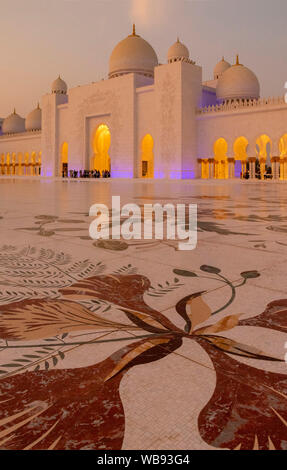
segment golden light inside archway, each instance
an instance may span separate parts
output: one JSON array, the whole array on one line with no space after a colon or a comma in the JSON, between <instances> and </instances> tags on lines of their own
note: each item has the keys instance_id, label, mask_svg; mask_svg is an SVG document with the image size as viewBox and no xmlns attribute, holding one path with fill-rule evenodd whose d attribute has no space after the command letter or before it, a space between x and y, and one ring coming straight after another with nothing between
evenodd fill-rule
<instances>
[{"instance_id":1,"label":"golden light inside archway","mask_svg":"<svg viewBox=\"0 0 287 470\"><path fill-rule=\"evenodd\" d=\"M103 124L97 128L93 135L92 142L93 153L94 152L93 158L93 162L92 166L94 170L97 170L101 172L106 170L111 171L111 160L108 152L110 148L111 144L111 134L109 129L107 125Z\"/></svg>"},{"instance_id":2,"label":"golden light inside archway","mask_svg":"<svg viewBox=\"0 0 287 470\"><path fill-rule=\"evenodd\" d=\"M217 161L218 160L226 159L227 157L228 144L224 138L219 138L214 144L214 157Z\"/></svg>"},{"instance_id":3,"label":"golden light inside archway","mask_svg":"<svg viewBox=\"0 0 287 470\"><path fill-rule=\"evenodd\" d=\"M262 134L256 141L256 147L257 155L260 160L264 160L266 161L268 157L271 157L272 142L269 136L265 134Z\"/></svg>"},{"instance_id":4,"label":"golden light inside archway","mask_svg":"<svg viewBox=\"0 0 287 470\"><path fill-rule=\"evenodd\" d=\"M235 160L246 161L247 159L247 147L249 143L247 139L243 136L241 136L236 139L233 147Z\"/></svg>"},{"instance_id":5,"label":"golden light inside archway","mask_svg":"<svg viewBox=\"0 0 287 470\"><path fill-rule=\"evenodd\" d=\"M60 169L60 173L62 176L63 177L68 177L68 143L66 142L64 142L61 147L61 160ZM41 156L40 157L41 159Z\"/></svg>"},{"instance_id":6,"label":"golden light inside archway","mask_svg":"<svg viewBox=\"0 0 287 470\"><path fill-rule=\"evenodd\" d=\"M62 144L61 153L61 163L64 164L68 164L68 144L69 143L65 142Z\"/></svg>"},{"instance_id":7,"label":"golden light inside archway","mask_svg":"<svg viewBox=\"0 0 287 470\"><path fill-rule=\"evenodd\" d=\"M215 178L218 179L224 179L228 178L228 169L227 156L228 146L227 141L223 138L218 138L214 144L214 149L215 171Z\"/></svg>"},{"instance_id":8,"label":"golden light inside archway","mask_svg":"<svg viewBox=\"0 0 287 470\"><path fill-rule=\"evenodd\" d=\"M141 150L142 154L141 157L142 173L141 177L152 178L154 177L154 152L153 154L154 142L153 137L149 134L148 134L142 139L141 146Z\"/></svg>"},{"instance_id":9,"label":"golden light inside archway","mask_svg":"<svg viewBox=\"0 0 287 470\"><path fill-rule=\"evenodd\" d=\"M287 134L284 134L281 138L279 142L279 148L280 156L281 158L286 157L287 157Z\"/></svg>"}]
</instances>

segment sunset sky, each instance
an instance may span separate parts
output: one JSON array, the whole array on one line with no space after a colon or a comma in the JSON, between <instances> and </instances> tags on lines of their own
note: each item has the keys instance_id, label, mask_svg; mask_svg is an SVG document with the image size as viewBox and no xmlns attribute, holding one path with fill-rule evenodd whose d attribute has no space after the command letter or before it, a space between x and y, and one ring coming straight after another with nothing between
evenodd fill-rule
<instances>
[{"instance_id":1,"label":"sunset sky","mask_svg":"<svg viewBox=\"0 0 287 470\"><path fill-rule=\"evenodd\" d=\"M0 9L1 57L0 116L4 117L11 113L15 106L18 113L24 116L35 107L42 95L50 91L52 81L60 74L71 87L96 81L107 76L109 58L114 46L131 32L132 23L136 22L138 33L152 44L158 55L160 62L166 62L166 56L169 46L175 41L177 36L189 47L192 59L202 66L204 79L212 78L212 70L223 54L228 61L234 62L236 53L240 53L240 62L249 67L257 74L261 84L261 96L276 96L284 94L284 84L287 79L287 35L286 31L287 11L287 0L281 0L16 0L1 0Z\"/></svg>"}]
</instances>

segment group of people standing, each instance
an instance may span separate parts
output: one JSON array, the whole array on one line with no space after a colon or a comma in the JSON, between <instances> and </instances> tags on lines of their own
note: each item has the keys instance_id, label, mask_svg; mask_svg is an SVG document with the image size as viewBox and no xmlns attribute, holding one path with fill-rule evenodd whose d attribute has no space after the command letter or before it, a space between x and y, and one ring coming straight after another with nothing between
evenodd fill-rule
<instances>
[{"instance_id":1,"label":"group of people standing","mask_svg":"<svg viewBox=\"0 0 287 470\"><path fill-rule=\"evenodd\" d=\"M79 170L81 171L75 170L70 170L69 172L70 178L110 178L111 176L110 171L108 170L101 170L103 171L95 170ZM64 177L65 177L64 173L63 176Z\"/></svg>"}]
</instances>

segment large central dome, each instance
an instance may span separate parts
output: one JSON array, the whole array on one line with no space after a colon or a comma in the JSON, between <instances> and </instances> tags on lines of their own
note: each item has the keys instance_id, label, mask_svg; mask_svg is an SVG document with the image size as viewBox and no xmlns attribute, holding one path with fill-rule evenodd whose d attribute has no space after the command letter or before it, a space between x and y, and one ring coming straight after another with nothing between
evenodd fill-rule
<instances>
[{"instance_id":1,"label":"large central dome","mask_svg":"<svg viewBox=\"0 0 287 470\"><path fill-rule=\"evenodd\" d=\"M109 78L113 78L119 76L130 73L136 73L150 77L154 77L154 69L158 64L158 59L154 50L150 44L142 38L136 34L134 26L132 35L121 41L114 49L110 57Z\"/></svg>"}]
</instances>

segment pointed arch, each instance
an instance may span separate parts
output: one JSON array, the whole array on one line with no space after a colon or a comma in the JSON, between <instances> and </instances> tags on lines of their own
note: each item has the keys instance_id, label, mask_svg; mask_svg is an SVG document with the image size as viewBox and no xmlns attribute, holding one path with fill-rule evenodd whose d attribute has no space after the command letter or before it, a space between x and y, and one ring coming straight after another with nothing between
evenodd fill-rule
<instances>
[{"instance_id":1,"label":"pointed arch","mask_svg":"<svg viewBox=\"0 0 287 470\"><path fill-rule=\"evenodd\" d=\"M268 158L271 158L272 148L272 142L269 136L265 134L263 134L257 138L256 143L256 152L259 159L259 160L263 160L267 161Z\"/></svg>"},{"instance_id":2,"label":"pointed arch","mask_svg":"<svg viewBox=\"0 0 287 470\"><path fill-rule=\"evenodd\" d=\"M259 161L260 167L260 175L261 179L264 179L264 177L266 169L266 164L270 164L272 156L272 142L269 136L265 134L263 134L257 138L256 143L256 151L257 157Z\"/></svg>"},{"instance_id":3,"label":"pointed arch","mask_svg":"<svg viewBox=\"0 0 287 470\"><path fill-rule=\"evenodd\" d=\"M234 141L234 143L233 147L235 160L246 161L247 159L247 148L249 144L247 137L241 136Z\"/></svg>"}]
</instances>

